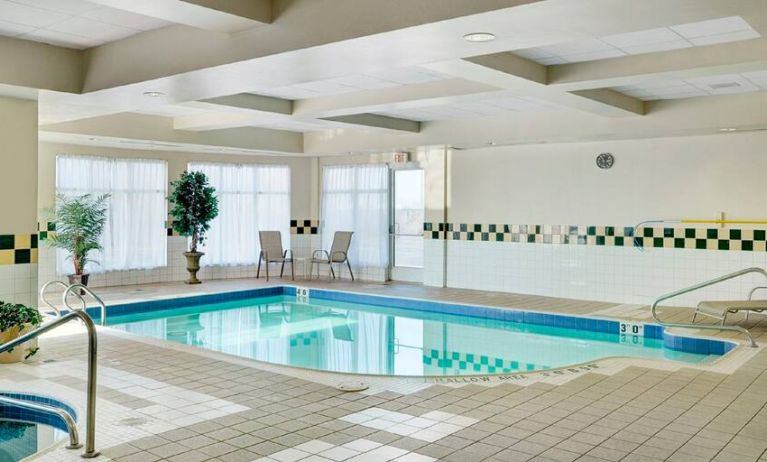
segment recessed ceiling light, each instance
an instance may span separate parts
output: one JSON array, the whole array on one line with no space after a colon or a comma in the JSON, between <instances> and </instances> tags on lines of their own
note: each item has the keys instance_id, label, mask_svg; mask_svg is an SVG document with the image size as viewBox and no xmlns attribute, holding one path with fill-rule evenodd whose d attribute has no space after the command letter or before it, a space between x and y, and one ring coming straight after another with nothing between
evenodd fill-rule
<instances>
[{"instance_id":1,"label":"recessed ceiling light","mask_svg":"<svg viewBox=\"0 0 767 462\"><path fill-rule=\"evenodd\" d=\"M97 138L93 137L89 137L88 140L91 141L97 141Z\"/></svg>"},{"instance_id":2,"label":"recessed ceiling light","mask_svg":"<svg viewBox=\"0 0 767 462\"><path fill-rule=\"evenodd\" d=\"M491 146L495 146L497 144L493 141L489 141L488 143L487 141L487 145Z\"/></svg>"},{"instance_id":3,"label":"recessed ceiling light","mask_svg":"<svg viewBox=\"0 0 767 462\"><path fill-rule=\"evenodd\" d=\"M470 42L486 42L494 40L497 37L493 34L488 32L474 32L476 33L471 33L464 35L464 39Z\"/></svg>"},{"instance_id":4,"label":"recessed ceiling light","mask_svg":"<svg viewBox=\"0 0 767 462\"><path fill-rule=\"evenodd\" d=\"M719 131L722 132L732 132L737 131L737 128L727 127L725 128L720 128Z\"/></svg>"},{"instance_id":5,"label":"recessed ceiling light","mask_svg":"<svg viewBox=\"0 0 767 462\"><path fill-rule=\"evenodd\" d=\"M148 92L144 92L143 95L149 97L160 97L165 95L165 93L158 91L146 91Z\"/></svg>"}]
</instances>

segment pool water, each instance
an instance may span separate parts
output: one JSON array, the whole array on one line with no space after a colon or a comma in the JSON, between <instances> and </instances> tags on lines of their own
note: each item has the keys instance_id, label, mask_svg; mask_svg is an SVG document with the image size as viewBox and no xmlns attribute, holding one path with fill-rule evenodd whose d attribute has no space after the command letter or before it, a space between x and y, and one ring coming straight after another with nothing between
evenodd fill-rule
<instances>
[{"instance_id":1,"label":"pool water","mask_svg":"<svg viewBox=\"0 0 767 462\"><path fill-rule=\"evenodd\" d=\"M66 437L66 433L52 427L46 425L6 420L0 418L0 462L17 462L47 448L55 442Z\"/></svg>"},{"instance_id":2,"label":"pool water","mask_svg":"<svg viewBox=\"0 0 767 462\"><path fill-rule=\"evenodd\" d=\"M675 360L690 363L700 363L719 356L675 351L664 347L661 339L637 337L475 317L316 299L300 304L295 296L263 297L123 315L108 315L107 324L114 328L142 336L162 339L261 361L297 367L347 373L405 376L449 376L511 373L551 369L614 356Z\"/></svg>"}]
</instances>

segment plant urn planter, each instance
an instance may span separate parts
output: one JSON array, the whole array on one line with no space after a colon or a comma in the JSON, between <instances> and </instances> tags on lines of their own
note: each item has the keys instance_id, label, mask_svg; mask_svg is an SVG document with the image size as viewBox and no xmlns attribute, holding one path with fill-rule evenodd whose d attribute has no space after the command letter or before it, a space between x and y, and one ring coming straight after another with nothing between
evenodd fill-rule
<instances>
[{"instance_id":1,"label":"plant urn planter","mask_svg":"<svg viewBox=\"0 0 767 462\"><path fill-rule=\"evenodd\" d=\"M87 286L89 278L89 274L83 274L79 275L75 274L69 274L67 277L70 285L78 283ZM81 289L80 291L80 295L84 295L87 293Z\"/></svg>"},{"instance_id":2,"label":"plant urn planter","mask_svg":"<svg viewBox=\"0 0 767 462\"><path fill-rule=\"evenodd\" d=\"M22 362L27 355L29 350L37 349L37 339L33 339L15 348L10 352L0 353L0 364L8 364ZM0 332L0 344L6 343L19 337L23 333L30 331L31 326L25 325L22 333L18 327L14 327L6 331Z\"/></svg>"},{"instance_id":3,"label":"plant urn planter","mask_svg":"<svg viewBox=\"0 0 767 462\"><path fill-rule=\"evenodd\" d=\"M187 260L187 270L189 274L189 278L185 282L188 284L200 284L201 282L197 277L197 273L200 269L200 258L205 254L201 252L183 252Z\"/></svg>"}]
</instances>

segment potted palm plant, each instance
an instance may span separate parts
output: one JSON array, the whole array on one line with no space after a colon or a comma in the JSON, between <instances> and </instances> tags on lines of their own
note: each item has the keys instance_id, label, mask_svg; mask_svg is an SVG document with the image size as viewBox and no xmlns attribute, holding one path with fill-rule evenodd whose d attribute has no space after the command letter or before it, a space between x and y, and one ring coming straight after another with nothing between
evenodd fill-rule
<instances>
[{"instance_id":1,"label":"potted palm plant","mask_svg":"<svg viewBox=\"0 0 767 462\"><path fill-rule=\"evenodd\" d=\"M190 238L189 251L184 253L187 260L187 270L189 274L186 284L200 284L197 274L200 268L200 258L205 254L198 251L198 246L204 242L206 233L209 229L210 223L218 214L218 200L215 194L215 189L209 185L207 177L204 173L184 171L179 180L171 183L172 191L168 200L173 206L170 211L173 229L181 235Z\"/></svg>"},{"instance_id":2,"label":"potted palm plant","mask_svg":"<svg viewBox=\"0 0 767 462\"><path fill-rule=\"evenodd\" d=\"M0 300L0 344L6 343L17 338L23 334L39 325L42 321L42 317L37 309L20 304L6 303ZM21 346L0 354L0 363L6 364L19 362L27 359L33 355L38 351L37 343L36 339L25 343Z\"/></svg>"},{"instance_id":3,"label":"potted palm plant","mask_svg":"<svg viewBox=\"0 0 767 462\"><path fill-rule=\"evenodd\" d=\"M58 195L53 213L56 233L51 235L48 242L51 246L65 250L73 264L74 273L68 275L69 284L80 283L87 286L89 274L85 272L87 263L98 263L88 258L91 251L102 250L100 239L105 227L107 216L109 195L94 196L90 194L79 196L70 196Z\"/></svg>"}]
</instances>

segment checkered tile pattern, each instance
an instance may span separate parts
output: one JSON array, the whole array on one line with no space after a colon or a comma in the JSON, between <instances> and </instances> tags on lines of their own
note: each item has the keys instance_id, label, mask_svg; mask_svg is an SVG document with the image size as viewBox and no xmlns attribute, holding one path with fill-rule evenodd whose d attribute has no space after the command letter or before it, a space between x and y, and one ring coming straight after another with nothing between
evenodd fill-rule
<instances>
[{"instance_id":1,"label":"checkered tile pattern","mask_svg":"<svg viewBox=\"0 0 767 462\"><path fill-rule=\"evenodd\" d=\"M38 262L38 233L33 234L0 234L0 265L28 264Z\"/></svg>"},{"instance_id":2,"label":"checkered tile pattern","mask_svg":"<svg viewBox=\"0 0 767 462\"><path fill-rule=\"evenodd\" d=\"M43 241L47 239L51 234L55 233L55 223L51 222L38 222L38 237L39 241Z\"/></svg>"},{"instance_id":3,"label":"checkered tile pattern","mask_svg":"<svg viewBox=\"0 0 767 462\"><path fill-rule=\"evenodd\" d=\"M315 235L318 234L319 224L319 220L300 220L294 219L290 221L290 233L294 235L296 234L300 235L307 234Z\"/></svg>"},{"instance_id":4,"label":"checkered tile pattern","mask_svg":"<svg viewBox=\"0 0 767 462\"><path fill-rule=\"evenodd\" d=\"M632 227L568 225L522 225L502 224L424 223L424 235L425 239L467 240L504 242L580 245L615 246L633 246L659 248L676 248L712 250L767 251L767 231L762 229L696 228L639 227L635 238Z\"/></svg>"},{"instance_id":5,"label":"checkered tile pattern","mask_svg":"<svg viewBox=\"0 0 767 462\"><path fill-rule=\"evenodd\" d=\"M501 373L524 372L537 370L550 369L550 366L532 364L508 359L488 357L489 356L453 351L441 351L432 349L428 353L423 355L423 363L428 366L433 366L439 368L457 369L471 371L478 373Z\"/></svg>"}]
</instances>

